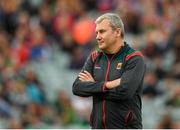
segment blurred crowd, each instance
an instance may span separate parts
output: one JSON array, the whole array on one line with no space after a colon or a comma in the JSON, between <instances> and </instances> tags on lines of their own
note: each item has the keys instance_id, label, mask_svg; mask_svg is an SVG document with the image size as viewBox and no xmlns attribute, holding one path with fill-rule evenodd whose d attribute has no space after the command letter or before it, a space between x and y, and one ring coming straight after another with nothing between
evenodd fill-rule
<instances>
[{"instance_id":1,"label":"blurred crowd","mask_svg":"<svg viewBox=\"0 0 180 130\"><path fill-rule=\"evenodd\" d=\"M147 71L145 77L143 95L143 101L146 102L152 101L158 98L162 100L165 111L160 117L158 121L154 126L150 126L150 128L180 128L180 114L171 114L173 110L180 108L180 20L180 0L1 0L0 3L0 128L71 128L75 127L82 128L88 128L90 105L85 102L89 109L81 111L81 105L83 106L81 98L77 99L60 88L55 99L50 102L48 98L42 82L39 78L35 71L28 66L33 62L41 64L52 59L54 45L60 51L69 55L68 63L67 69L72 71L76 70L79 71L83 65L87 57L92 50L96 48L96 42L94 36L94 21L96 17L105 12L115 12L119 14L124 22L126 34L125 38L131 46L143 52L147 67ZM154 112L151 110L150 116ZM51 85L48 90L51 91Z\"/></svg>"}]
</instances>

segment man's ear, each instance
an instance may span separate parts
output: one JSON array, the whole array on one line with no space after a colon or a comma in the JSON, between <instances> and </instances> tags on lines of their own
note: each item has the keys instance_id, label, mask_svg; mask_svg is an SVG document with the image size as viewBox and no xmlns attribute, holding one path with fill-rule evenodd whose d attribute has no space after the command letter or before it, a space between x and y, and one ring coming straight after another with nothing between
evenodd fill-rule
<instances>
[{"instance_id":1,"label":"man's ear","mask_svg":"<svg viewBox=\"0 0 180 130\"><path fill-rule=\"evenodd\" d=\"M117 37L120 37L121 35L121 29L119 28L116 29Z\"/></svg>"}]
</instances>

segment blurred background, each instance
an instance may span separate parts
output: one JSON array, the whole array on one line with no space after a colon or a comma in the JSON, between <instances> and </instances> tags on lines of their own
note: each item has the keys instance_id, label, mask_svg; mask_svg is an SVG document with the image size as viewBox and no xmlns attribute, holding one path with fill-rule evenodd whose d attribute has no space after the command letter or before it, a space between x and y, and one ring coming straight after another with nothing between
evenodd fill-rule
<instances>
[{"instance_id":1,"label":"blurred background","mask_svg":"<svg viewBox=\"0 0 180 130\"><path fill-rule=\"evenodd\" d=\"M0 128L30 128L34 129L43 128L89 128L89 116L92 107L91 98L83 98L72 95L72 84L83 65L90 52L95 49L96 45L94 34L94 20L103 13L110 12L118 13L124 21L126 34L125 39L131 46L143 52L147 67L144 83L143 97L143 124L144 128L180 128L180 0L0 0Z\"/></svg>"}]
</instances>

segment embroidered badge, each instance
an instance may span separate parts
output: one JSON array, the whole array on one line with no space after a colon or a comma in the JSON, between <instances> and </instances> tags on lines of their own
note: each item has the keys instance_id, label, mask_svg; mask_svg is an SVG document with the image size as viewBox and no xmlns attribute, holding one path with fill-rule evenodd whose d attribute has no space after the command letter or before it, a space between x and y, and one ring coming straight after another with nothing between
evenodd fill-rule
<instances>
[{"instance_id":1,"label":"embroidered badge","mask_svg":"<svg viewBox=\"0 0 180 130\"><path fill-rule=\"evenodd\" d=\"M117 70L121 69L122 65L122 63L118 63L116 69L119 69Z\"/></svg>"},{"instance_id":2,"label":"embroidered badge","mask_svg":"<svg viewBox=\"0 0 180 130\"><path fill-rule=\"evenodd\" d=\"M96 64L95 65L95 69L101 69L101 67Z\"/></svg>"}]
</instances>

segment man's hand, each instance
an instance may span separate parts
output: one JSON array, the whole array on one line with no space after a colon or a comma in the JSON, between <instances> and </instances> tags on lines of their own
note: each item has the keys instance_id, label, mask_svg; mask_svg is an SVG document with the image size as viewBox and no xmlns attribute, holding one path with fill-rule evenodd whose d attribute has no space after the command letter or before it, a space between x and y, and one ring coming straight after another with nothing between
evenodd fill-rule
<instances>
[{"instance_id":1,"label":"man's hand","mask_svg":"<svg viewBox=\"0 0 180 130\"><path fill-rule=\"evenodd\" d=\"M88 81L95 82L95 80L94 79L88 71L82 71L84 72L80 72L78 76L79 76L79 80L86 82Z\"/></svg>"},{"instance_id":2,"label":"man's hand","mask_svg":"<svg viewBox=\"0 0 180 130\"><path fill-rule=\"evenodd\" d=\"M118 79L110 81L107 81L106 83L106 87L107 89L111 89L116 87L120 85L121 78L118 78Z\"/></svg>"}]
</instances>

